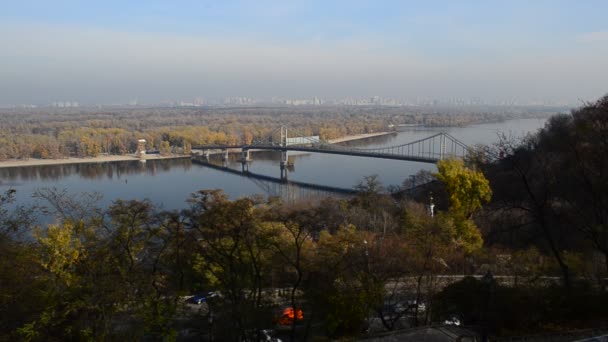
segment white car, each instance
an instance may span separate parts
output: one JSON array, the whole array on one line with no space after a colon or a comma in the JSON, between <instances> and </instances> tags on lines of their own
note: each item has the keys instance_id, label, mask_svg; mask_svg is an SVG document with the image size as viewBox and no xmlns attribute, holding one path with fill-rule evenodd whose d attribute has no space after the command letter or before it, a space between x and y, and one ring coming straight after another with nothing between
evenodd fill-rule
<instances>
[{"instance_id":1,"label":"white car","mask_svg":"<svg viewBox=\"0 0 608 342\"><path fill-rule=\"evenodd\" d=\"M416 310L416 306L419 313L421 312L425 312L426 308L426 306L424 302L419 303L418 304L416 300L409 300L407 303L408 307L410 312L414 312Z\"/></svg>"},{"instance_id":2,"label":"white car","mask_svg":"<svg viewBox=\"0 0 608 342\"><path fill-rule=\"evenodd\" d=\"M444 325L449 325L460 326L461 324L461 323L460 319L456 316L450 316L449 318L444 321Z\"/></svg>"}]
</instances>

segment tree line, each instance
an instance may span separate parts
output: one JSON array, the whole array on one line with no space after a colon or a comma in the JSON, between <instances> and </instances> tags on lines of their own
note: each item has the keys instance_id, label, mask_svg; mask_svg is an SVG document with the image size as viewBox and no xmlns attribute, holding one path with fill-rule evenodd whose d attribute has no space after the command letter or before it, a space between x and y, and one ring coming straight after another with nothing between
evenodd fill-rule
<instances>
[{"instance_id":1,"label":"tree line","mask_svg":"<svg viewBox=\"0 0 608 342\"><path fill-rule=\"evenodd\" d=\"M499 145L472 153L469 159L440 161L431 182L408 193L386 191L374 176L367 177L357 186L358 194L353 198L287 206L275 198L250 197L231 200L219 190L203 190L193 193L183 211L162 211L149 201L117 200L107 208L97 208L95 195L78 197L53 189L39 190L36 196L47 201L47 207L25 208L14 205L14 189L0 195L0 283L0 335L7 340L110 340L195 338L205 340L262 340L267 329L277 329L282 307L303 313L302 320L294 318L279 332L285 340L355 338L377 329L388 330L440 323L455 315L472 331L504 336L600 327L606 322L608 259L606 254L607 180L605 171L608 125L608 96L571 112L551 118L545 128L519 142L503 140ZM189 295L213 291L217 296L194 308L184 301ZM31 215L36 209L55 216L55 224L40 226Z\"/></svg>"},{"instance_id":2,"label":"tree line","mask_svg":"<svg viewBox=\"0 0 608 342\"><path fill-rule=\"evenodd\" d=\"M30 224L29 209L3 210L2 215L2 262L0 272L4 286L1 311L3 336L28 340L91 339L175 338L185 327L196 328L198 335L228 340L256 339L260 331L276 325L276 309L282 305L303 311L306 319L301 322L294 321L287 335L293 339L316 335L332 337L358 335L365 328L371 311L380 316L388 329L394 328L401 317L388 313L384 301L387 285L409 275L418 276L418 298L427 297L422 280L443 269L437 262L455 264L482 247L482 238L470 215L489 199L490 191L487 181L458 161L446 161L440 172L448 183L454 175L461 173L473 187L465 184L455 185L461 190L479 199L471 202L455 192L450 210L431 217L426 206L412 202L399 202L383 192L375 177L369 177L359 185L360 195L350 200L328 199L320 205L287 206L277 199L249 198L230 200L219 190L201 190L191 195L189 208L180 212L159 211L150 201L117 200L107 209L95 208L95 198L78 198L61 191L41 190L36 195L50 203L45 212L56 215L56 223L43 227ZM208 317L187 310L181 297L210 289L220 292L222 297L210 302L206 315L213 314L213 325ZM394 292L393 306L409 294L401 284ZM2 199L3 208L9 205L14 193L7 193ZM283 289L283 297L277 297L276 289ZM429 314L420 321L431 322ZM32 234L27 238L19 238L19 234Z\"/></svg>"},{"instance_id":3,"label":"tree line","mask_svg":"<svg viewBox=\"0 0 608 342\"><path fill-rule=\"evenodd\" d=\"M337 107L296 109L283 107L271 108L181 108L124 108L92 109L4 110L0 113L0 160L37 158L44 159L53 159L69 157L93 157L103 154L121 155L136 152L138 139L146 139L148 150L158 150L165 153L189 153L191 146L207 144L230 144L249 143L255 139L264 138L281 125L288 125L307 135L318 135L325 140L356 134L387 131L390 124L412 123L433 126L453 126L479 122L500 120L532 114L524 112L457 112L447 109L444 113L426 109L370 108Z\"/></svg>"}]
</instances>

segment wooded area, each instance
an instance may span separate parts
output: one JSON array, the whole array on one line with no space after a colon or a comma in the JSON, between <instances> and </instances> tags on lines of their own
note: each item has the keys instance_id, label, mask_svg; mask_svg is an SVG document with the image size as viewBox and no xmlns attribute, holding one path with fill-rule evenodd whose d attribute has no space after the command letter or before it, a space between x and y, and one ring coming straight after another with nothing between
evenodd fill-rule
<instances>
[{"instance_id":1,"label":"wooded area","mask_svg":"<svg viewBox=\"0 0 608 342\"><path fill-rule=\"evenodd\" d=\"M606 327L608 300L608 160L608 96L569 113L553 117L544 129L520 142L506 141L473 155L469 160L447 160L439 162L435 181L407 196L387 193L374 176L366 177L357 188L359 194L347 200L328 199L318 204L287 205L274 198L255 197L230 200L220 190L201 190L191 195L188 210L163 212L147 201L116 201L108 208L98 208L93 197L86 201L52 190L42 190L36 195L50 203L47 208L15 208L11 202L15 192L9 191L0 197L0 284L0 339L41 341L68 340L170 340L178 337L202 340L261 340L265 330L277 328L281 309L302 310L303 320L293 319L280 334L288 340L352 338L366 335L379 325L385 330L440 323L455 316L472 331L500 337ZM54 213L57 223L41 228L32 218L33 209ZM194 309L183 298L212 290L215 296ZM428 205L437 205L432 216Z\"/></svg>"},{"instance_id":2,"label":"wooded area","mask_svg":"<svg viewBox=\"0 0 608 342\"><path fill-rule=\"evenodd\" d=\"M6 110L0 111L0 160L37 158L46 159L56 159L66 157L94 157L102 154L122 155L136 152L138 139L146 139L148 150L161 150L188 154L192 145L250 143L253 139L266 137L271 131L283 125L291 126L306 135L319 135L323 139L332 139L357 134L388 131L390 124L413 123L417 124L454 126L478 122L503 120L508 118L551 113L553 109L542 112L516 110L505 112L482 112L478 113L441 111L422 109L413 110L377 107L363 108L347 107L311 108L296 109L287 107L269 108L114 108L102 109L94 108L74 109Z\"/></svg>"}]
</instances>

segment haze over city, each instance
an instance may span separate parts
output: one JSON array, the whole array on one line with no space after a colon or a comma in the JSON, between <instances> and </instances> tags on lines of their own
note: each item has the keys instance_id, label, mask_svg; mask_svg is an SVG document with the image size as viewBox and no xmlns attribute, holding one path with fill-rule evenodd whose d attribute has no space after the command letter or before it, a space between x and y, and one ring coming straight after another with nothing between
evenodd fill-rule
<instances>
[{"instance_id":1,"label":"haze over city","mask_svg":"<svg viewBox=\"0 0 608 342\"><path fill-rule=\"evenodd\" d=\"M608 0L128 0L5 0L0 7L0 341L259 341L272 342L339 341L512 341L608 341L608 11Z\"/></svg>"},{"instance_id":2,"label":"haze over city","mask_svg":"<svg viewBox=\"0 0 608 342\"><path fill-rule=\"evenodd\" d=\"M133 2L21 1L4 4L0 16L0 106L27 104L47 105L59 99L89 104L127 103L133 99L146 103L202 98L209 99L238 96L257 98L332 98L380 96L402 100L421 98L478 98L487 101L512 100L527 103L538 101L560 104L569 104L596 99L604 93L608 71L608 25L605 20L608 4L604 1L432 1L426 2L382 1L243 1L227 2L219 1Z\"/></svg>"}]
</instances>

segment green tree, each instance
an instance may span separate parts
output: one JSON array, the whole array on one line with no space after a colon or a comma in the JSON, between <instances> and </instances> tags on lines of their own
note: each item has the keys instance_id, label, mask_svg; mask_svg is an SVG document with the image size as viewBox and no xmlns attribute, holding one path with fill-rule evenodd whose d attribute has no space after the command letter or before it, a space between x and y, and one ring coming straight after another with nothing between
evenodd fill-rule
<instances>
[{"instance_id":1,"label":"green tree","mask_svg":"<svg viewBox=\"0 0 608 342\"><path fill-rule=\"evenodd\" d=\"M310 279L305 289L305 295L313 306L314 314L320 318L330 336L357 335L365 325L370 313L382 305L384 291L383 284L370 279L366 239L364 232L357 231L354 226L339 227L335 235L325 231L321 231L316 248L315 258L312 266Z\"/></svg>"},{"instance_id":2,"label":"green tree","mask_svg":"<svg viewBox=\"0 0 608 342\"><path fill-rule=\"evenodd\" d=\"M288 277L291 288L290 295L290 304L295 313L302 309L296 298L297 292L300 288L308 275L306 265L311 262L308 260L311 256L312 248L312 237L310 229L298 223L296 218L292 216L298 213L290 212L277 217L277 222L271 224L272 232L271 243L285 267L284 272ZM295 319L292 322L292 328L290 337L292 341L295 340L296 326L299 320ZM280 208L273 208L273 211L277 210Z\"/></svg>"},{"instance_id":3,"label":"green tree","mask_svg":"<svg viewBox=\"0 0 608 342\"><path fill-rule=\"evenodd\" d=\"M238 339L252 334L257 335L259 330L264 324L272 321L272 314L265 300L263 288L269 284L266 275L270 274L272 252L270 241L272 231L264 222L264 214L266 210L259 199L244 198L233 201L228 200L220 190L204 190L196 193L190 198L191 208L186 214L191 227L196 233L198 257L194 266L200 277L202 283L208 287L220 290L223 296L211 307L217 318L218 325L215 330L223 339Z\"/></svg>"},{"instance_id":4,"label":"green tree","mask_svg":"<svg viewBox=\"0 0 608 342\"><path fill-rule=\"evenodd\" d=\"M108 212L111 219L111 234L108 241L114 253L110 254L109 260L118 272L118 281L122 284L129 313L141 320L142 333L158 337L172 336L171 319L175 313L175 302L167 282L167 274L163 271L163 256L167 256L167 242L162 238L165 233L158 221L160 215L155 210L154 206L148 201L126 201L118 200L110 208Z\"/></svg>"},{"instance_id":5,"label":"green tree","mask_svg":"<svg viewBox=\"0 0 608 342\"><path fill-rule=\"evenodd\" d=\"M406 259L411 268L411 272L417 276L416 299L417 303L422 303L423 289L426 294L426 302L431 304L437 273L448 271L450 267L445 261L454 250L457 233L453 218L449 214L441 213L431 218L422 204L414 203L407 203L403 220L406 242L405 248L407 253ZM418 306L416 306L414 314L415 324L418 324ZM426 323L430 319L429 310L426 314ZM427 305L428 311L432 305Z\"/></svg>"}]
</instances>

